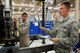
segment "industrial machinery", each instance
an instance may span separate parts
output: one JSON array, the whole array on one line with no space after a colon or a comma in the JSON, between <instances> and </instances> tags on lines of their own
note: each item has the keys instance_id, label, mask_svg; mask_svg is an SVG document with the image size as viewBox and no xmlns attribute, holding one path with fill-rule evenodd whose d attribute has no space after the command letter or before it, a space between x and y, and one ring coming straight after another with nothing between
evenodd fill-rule
<instances>
[{"instance_id":1,"label":"industrial machinery","mask_svg":"<svg viewBox=\"0 0 80 53\"><path fill-rule=\"evenodd\" d=\"M12 3L12 0L5 0L5 5L0 4L0 14L2 14L0 15L0 37L1 39L0 39L0 42L1 42L0 45L1 43L4 43L4 45L2 46L2 48L0 48L0 53L39 53L39 52L44 52L47 53L47 51L53 50L53 46L54 44L49 44L49 45L45 44L45 42L44 42L45 39L43 38L43 42L42 42L44 45L41 46L36 46L36 47L26 47L25 48L23 47L23 48L20 48L18 46L16 46L16 44L15 44L18 41L19 41L15 34L14 34L14 25L13 25L13 22L11 17L13 16L11 14L12 12L11 11L12 4L11 4ZM42 22L43 23L42 26L44 27L45 23L44 23L44 5L43 5L43 15L42 16L43 16L43 19L42 19L43 21ZM43 4L44 4L44 0L42 0ZM43 32L44 33L44 32ZM2 41L2 42L1 41Z\"/></svg>"},{"instance_id":2,"label":"industrial machinery","mask_svg":"<svg viewBox=\"0 0 80 53\"><path fill-rule=\"evenodd\" d=\"M16 36L14 33L14 27L13 22L11 16L11 12L12 14L11 9L12 3L11 5L12 0L5 0L5 5L1 4L0 5L0 44L4 44L0 51L0 53L12 53L14 49L15 50L17 49L15 48L19 49L17 48L19 47L15 47L15 42L17 41ZM2 0L0 0L0 1L1 1Z\"/></svg>"}]
</instances>

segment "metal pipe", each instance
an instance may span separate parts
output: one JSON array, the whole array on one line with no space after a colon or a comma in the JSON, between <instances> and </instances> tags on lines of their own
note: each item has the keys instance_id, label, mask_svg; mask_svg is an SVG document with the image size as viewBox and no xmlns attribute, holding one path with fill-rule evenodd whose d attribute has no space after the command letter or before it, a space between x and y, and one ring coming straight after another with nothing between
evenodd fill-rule
<instances>
[{"instance_id":1,"label":"metal pipe","mask_svg":"<svg viewBox=\"0 0 80 53\"><path fill-rule=\"evenodd\" d=\"M5 0L5 9L10 9L10 0Z\"/></svg>"},{"instance_id":2,"label":"metal pipe","mask_svg":"<svg viewBox=\"0 0 80 53\"><path fill-rule=\"evenodd\" d=\"M45 22L44 13L45 9L44 11L45 5L44 0L42 2L43 4L42 9L43 7L42 12L42 26L44 27L45 26Z\"/></svg>"},{"instance_id":3,"label":"metal pipe","mask_svg":"<svg viewBox=\"0 0 80 53\"><path fill-rule=\"evenodd\" d=\"M43 7L42 12L42 27L45 27L45 16L44 18L45 14L44 16L45 12L45 1L44 3L45 0L42 1L43 4L42 9ZM43 37L42 43L45 44L46 43L44 38ZM44 36L44 31L43 34Z\"/></svg>"},{"instance_id":4,"label":"metal pipe","mask_svg":"<svg viewBox=\"0 0 80 53\"><path fill-rule=\"evenodd\" d=\"M79 21L79 0L75 0L75 18L78 23Z\"/></svg>"}]
</instances>

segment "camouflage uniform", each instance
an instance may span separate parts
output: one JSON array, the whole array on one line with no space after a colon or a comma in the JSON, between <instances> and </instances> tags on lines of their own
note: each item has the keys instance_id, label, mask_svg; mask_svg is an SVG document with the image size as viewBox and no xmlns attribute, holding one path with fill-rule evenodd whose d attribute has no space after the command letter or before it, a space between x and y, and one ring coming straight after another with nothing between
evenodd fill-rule
<instances>
[{"instance_id":1,"label":"camouflage uniform","mask_svg":"<svg viewBox=\"0 0 80 53\"><path fill-rule=\"evenodd\" d=\"M18 22L17 29L19 33L19 39L20 47L25 47L29 45L30 41L30 39L28 35L29 25L30 25L29 22L20 22L19 24Z\"/></svg>"},{"instance_id":2,"label":"camouflage uniform","mask_svg":"<svg viewBox=\"0 0 80 53\"><path fill-rule=\"evenodd\" d=\"M56 21L52 23L54 23L54 28L52 29L59 27L60 21Z\"/></svg>"},{"instance_id":3,"label":"camouflage uniform","mask_svg":"<svg viewBox=\"0 0 80 53\"><path fill-rule=\"evenodd\" d=\"M56 38L59 38L59 41L57 43L56 42L54 46L56 53L71 53L71 47L78 42L78 26L76 21L72 18L69 17L71 16L67 16L62 22L57 22L58 26L57 24L57 27L53 28L54 29L50 31L46 29L45 32L50 35L56 35Z\"/></svg>"}]
</instances>

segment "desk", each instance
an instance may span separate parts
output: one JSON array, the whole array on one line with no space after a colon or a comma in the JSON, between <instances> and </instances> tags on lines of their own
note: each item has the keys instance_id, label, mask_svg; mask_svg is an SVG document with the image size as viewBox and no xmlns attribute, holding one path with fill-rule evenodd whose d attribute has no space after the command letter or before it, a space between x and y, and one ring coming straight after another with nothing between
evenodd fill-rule
<instances>
[{"instance_id":1,"label":"desk","mask_svg":"<svg viewBox=\"0 0 80 53\"><path fill-rule=\"evenodd\" d=\"M42 44L41 41L43 40L39 39L41 40L35 40L29 47L17 48L16 46L12 47L6 47L6 50L4 46L4 48L0 50L0 53L2 50L2 53L8 53L7 52L8 49L12 49L12 52L15 53L38 53L43 52L47 53L47 51L49 51L53 50L54 43L48 39L46 39L46 44ZM5 51L6 52L4 52L4 51Z\"/></svg>"},{"instance_id":2,"label":"desk","mask_svg":"<svg viewBox=\"0 0 80 53\"><path fill-rule=\"evenodd\" d=\"M40 40L35 40L29 47L21 48L20 49L19 53L23 53L21 52L27 53L25 52L32 53L36 53L43 52L47 53L47 51L49 51L53 50L54 43L48 39L46 39L46 44L42 44L41 42L42 42L41 38Z\"/></svg>"}]
</instances>

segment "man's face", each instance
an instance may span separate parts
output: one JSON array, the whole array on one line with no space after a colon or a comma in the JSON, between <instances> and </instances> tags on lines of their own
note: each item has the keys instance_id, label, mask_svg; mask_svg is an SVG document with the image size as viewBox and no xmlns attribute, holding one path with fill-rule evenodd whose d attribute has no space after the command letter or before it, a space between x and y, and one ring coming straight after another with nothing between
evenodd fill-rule
<instances>
[{"instance_id":1,"label":"man's face","mask_svg":"<svg viewBox=\"0 0 80 53\"><path fill-rule=\"evenodd\" d=\"M60 15L64 17L68 15L69 11L69 10L65 5L61 5L60 8Z\"/></svg>"},{"instance_id":2,"label":"man's face","mask_svg":"<svg viewBox=\"0 0 80 53\"><path fill-rule=\"evenodd\" d=\"M22 20L25 21L26 21L27 17L28 16L24 14L23 16L22 14Z\"/></svg>"}]
</instances>

